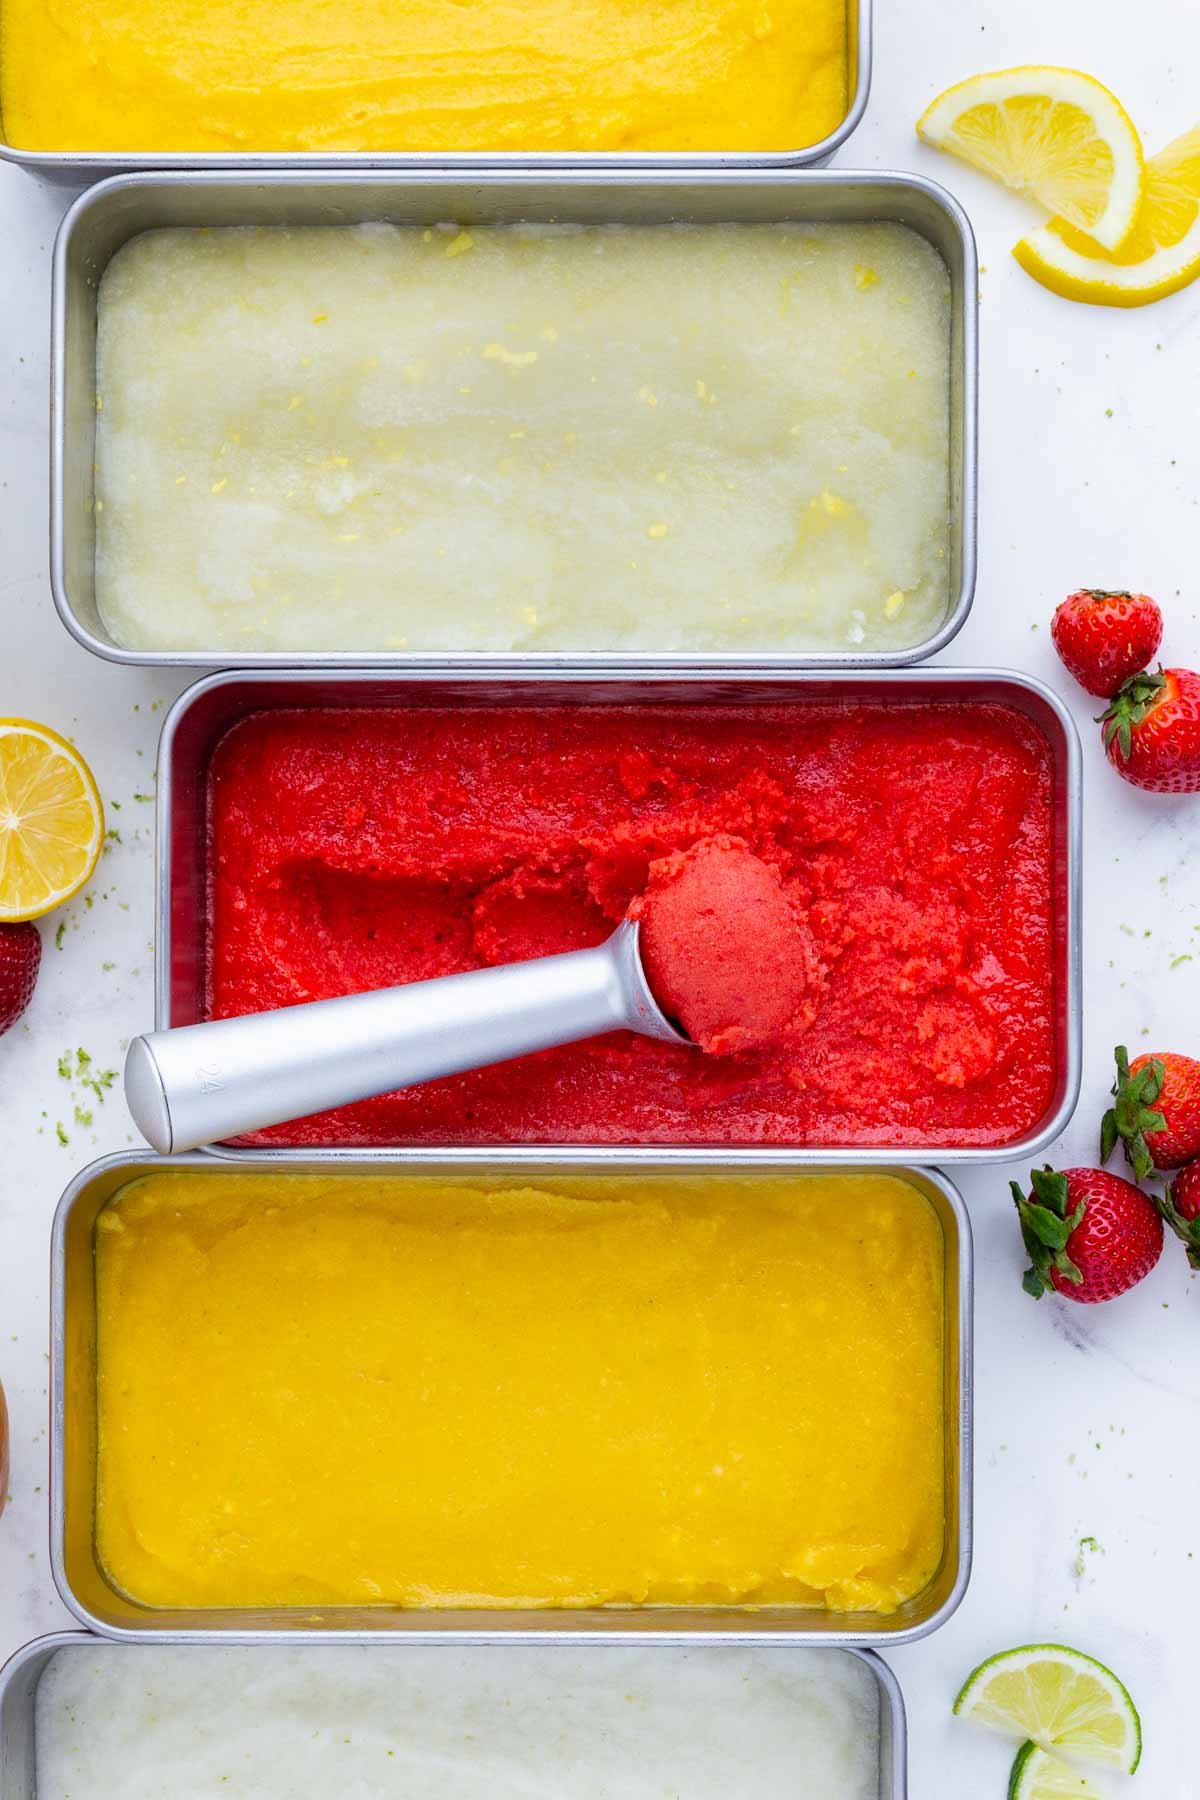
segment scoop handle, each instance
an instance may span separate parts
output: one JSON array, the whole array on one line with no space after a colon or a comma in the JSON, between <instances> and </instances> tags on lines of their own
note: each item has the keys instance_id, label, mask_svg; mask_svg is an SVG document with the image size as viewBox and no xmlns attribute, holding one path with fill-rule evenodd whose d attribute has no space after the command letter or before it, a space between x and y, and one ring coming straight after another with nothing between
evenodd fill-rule
<instances>
[{"instance_id":1,"label":"scoop handle","mask_svg":"<svg viewBox=\"0 0 1200 1800\"><path fill-rule=\"evenodd\" d=\"M125 1094L134 1122L160 1154L188 1150L394 1090L620 1028L686 1043L659 1011L641 969L636 922L626 921L601 946L396 987L147 1034L131 1041L125 1067Z\"/></svg>"}]
</instances>

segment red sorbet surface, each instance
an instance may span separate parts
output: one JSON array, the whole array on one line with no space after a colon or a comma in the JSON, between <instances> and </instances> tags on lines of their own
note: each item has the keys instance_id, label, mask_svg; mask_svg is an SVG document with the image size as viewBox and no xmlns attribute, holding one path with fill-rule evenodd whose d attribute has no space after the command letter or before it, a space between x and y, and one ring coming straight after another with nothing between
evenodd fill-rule
<instances>
[{"instance_id":1,"label":"red sorbet surface","mask_svg":"<svg viewBox=\"0 0 1200 1800\"><path fill-rule=\"evenodd\" d=\"M597 944L647 889L652 865L716 836L738 837L773 869L808 927L821 975L810 1029L787 1043L720 1059L623 1032L441 1080L263 1133L254 1141L344 1145L499 1142L1000 1146L1024 1134L1044 1116L1055 1088L1051 752L1042 734L1024 715L995 702L806 701L788 706L356 708L271 711L244 719L218 745L211 765L209 1010L219 1017Z\"/></svg>"},{"instance_id":2,"label":"red sorbet surface","mask_svg":"<svg viewBox=\"0 0 1200 1800\"><path fill-rule=\"evenodd\" d=\"M777 874L741 840L722 834L652 863L647 893L634 902L630 914L640 921L640 949L647 980L661 1008L708 1054L725 1055L777 1047L782 1053L816 1018L817 1002L814 992L823 975L810 935Z\"/></svg>"}]
</instances>

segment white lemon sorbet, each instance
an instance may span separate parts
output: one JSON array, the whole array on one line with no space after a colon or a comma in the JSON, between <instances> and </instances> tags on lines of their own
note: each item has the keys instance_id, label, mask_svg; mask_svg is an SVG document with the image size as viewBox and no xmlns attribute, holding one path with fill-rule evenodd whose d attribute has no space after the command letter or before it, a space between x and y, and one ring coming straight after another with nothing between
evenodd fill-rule
<instances>
[{"instance_id":1,"label":"white lemon sorbet","mask_svg":"<svg viewBox=\"0 0 1200 1800\"><path fill-rule=\"evenodd\" d=\"M96 461L97 600L103 623L121 646L154 651L684 653L903 650L929 638L949 604L949 272L931 245L904 225L869 223L807 225L191 228L148 231L122 247L105 272L99 295Z\"/></svg>"},{"instance_id":2,"label":"white lemon sorbet","mask_svg":"<svg viewBox=\"0 0 1200 1800\"><path fill-rule=\"evenodd\" d=\"M216 1800L234 1793L243 1800L448 1800L528 1800L535 1795L577 1800L724 1800L750 1792L764 1800L880 1800L879 1689L867 1665L842 1650L632 1649L596 1644L581 1647L150 1647L95 1643L57 1652L38 1686L36 1713L37 1800Z\"/></svg>"}]
</instances>

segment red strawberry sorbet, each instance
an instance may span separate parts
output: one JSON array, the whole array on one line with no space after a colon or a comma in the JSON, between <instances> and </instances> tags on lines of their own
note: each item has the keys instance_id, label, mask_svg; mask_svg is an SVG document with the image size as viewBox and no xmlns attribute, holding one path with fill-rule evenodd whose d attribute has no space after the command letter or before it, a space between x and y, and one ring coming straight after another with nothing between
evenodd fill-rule
<instances>
[{"instance_id":1,"label":"red strawberry sorbet","mask_svg":"<svg viewBox=\"0 0 1200 1800\"><path fill-rule=\"evenodd\" d=\"M1046 1115L1055 1087L1053 764L1047 739L1025 715L996 701L813 698L790 704L356 706L270 710L244 718L217 744L210 770L210 915L206 1005L216 1017L254 1011L599 944L650 890L650 973L664 1002L701 1038L738 1051L719 1056L621 1031L419 1086L263 1133L259 1142L332 1145L558 1143L720 1145L1001 1146L1024 1136ZM707 931L705 890L737 893L721 930Z\"/></svg>"},{"instance_id":2,"label":"red strawberry sorbet","mask_svg":"<svg viewBox=\"0 0 1200 1800\"><path fill-rule=\"evenodd\" d=\"M774 870L736 838L720 835L652 863L647 891L630 910L640 921L640 949L648 983L661 1008L706 1052L719 1056L786 1045L810 1026L817 1012L813 994L822 974L812 938Z\"/></svg>"}]
</instances>

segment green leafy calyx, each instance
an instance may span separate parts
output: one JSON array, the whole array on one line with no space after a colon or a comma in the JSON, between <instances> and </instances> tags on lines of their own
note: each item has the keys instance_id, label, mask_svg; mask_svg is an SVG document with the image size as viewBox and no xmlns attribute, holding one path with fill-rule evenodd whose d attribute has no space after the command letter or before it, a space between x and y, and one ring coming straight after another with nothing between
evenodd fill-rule
<instances>
[{"instance_id":1,"label":"green leafy calyx","mask_svg":"<svg viewBox=\"0 0 1200 1800\"><path fill-rule=\"evenodd\" d=\"M1180 1213L1174 1201L1173 1189L1169 1186L1162 1194L1154 1193L1151 1197L1164 1223L1185 1245L1189 1263L1193 1269L1200 1270L1200 1217L1189 1219Z\"/></svg>"},{"instance_id":2,"label":"green leafy calyx","mask_svg":"<svg viewBox=\"0 0 1200 1800\"><path fill-rule=\"evenodd\" d=\"M1133 729L1141 724L1162 696L1167 684L1161 664L1156 672L1144 671L1130 676L1122 685L1106 710L1097 720L1103 727L1103 742L1106 749L1110 749L1115 739L1120 760L1127 761L1131 752Z\"/></svg>"},{"instance_id":3,"label":"green leafy calyx","mask_svg":"<svg viewBox=\"0 0 1200 1800\"><path fill-rule=\"evenodd\" d=\"M1115 1104L1104 1113L1101 1125L1101 1162L1106 1164L1119 1138L1137 1180L1142 1181L1155 1169L1155 1162L1146 1136L1166 1129L1166 1119L1155 1103L1160 1099L1165 1077L1165 1065L1161 1058L1153 1057L1135 1074L1131 1074L1127 1048L1119 1045L1115 1051L1117 1075L1111 1090Z\"/></svg>"},{"instance_id":4,"label":"green leafy calyx","mask_svg":"<svg viewBox=\"0 0 1200 1800\"><path fill-rule=\"evenodd\" d=\"M1010 1184L1030 1265L1024 1274L1022 1284L1026 1292L1036 1299L1053 1286L1052 1275L1053 1270L1075 1286L1082 1282L1082 1273L1066 1252L1069 1239L1084 1217L1086 1202L1082 1200L1071 1210L1068 1179L1048 1166L1031 1172L1031 1194L1027 1197L1015 1181Z\"/></svg>"}]
</instances>

